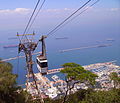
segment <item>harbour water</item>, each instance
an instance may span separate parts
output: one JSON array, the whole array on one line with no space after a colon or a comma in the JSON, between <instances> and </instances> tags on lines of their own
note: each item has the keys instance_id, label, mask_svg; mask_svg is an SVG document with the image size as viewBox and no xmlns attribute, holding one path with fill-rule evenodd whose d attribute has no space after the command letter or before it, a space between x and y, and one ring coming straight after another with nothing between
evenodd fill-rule
<instances>
[{"instance_id":1,"label":"harbour water","mask_svg":"<svg viewBox=\"0 0 120 103\"><path fill-rule=\"evenodd\" d=\"M92 33L86 33L83 35L81 34L80 36L79 31L77 28L78 32L72 32L69 34L67 32L69 31L59 33L56 35L60 35L58 36L52 36L47 39L46 38L47 54L49 69L51 69L60 68L62 64L69 62L74 62L79 64L83 66L83 65L87 65L102 62L106 62L115 60L117 61L116 64L119 65L120 65L120 40L118 32L115 35L114 33L108 34L102 33L104 32L98 33L102 35L99 35L96 33L90 32ZM15 32L11 31L9 36L6 31L2 33L5 35L1 35L0 38L0 58L4 59L18 56L18 48L3 48L4 45L10 45L14 44L14 45L18 44L18 40L16 39L12 40L8 40L8 38L13 37L15 37ZM18 74L18 80L17 78L18 84L24 84L26 80L25 73L26 75L25 58L17 59L18 60L7 61L13 64L13 73ZM85 46L97 45L101 45L102 44L111 44L112 46L96 48L92 48L79 50L72 51L61 53L58 51L61 50L73 48L79 48ZM54 38L58 37L62 37L66 32L68 34L65 35L65 36L69 38L70 39L63 39L57 40ZM41 45L38 45L38 47L36 51L34 52L38 52L41 51ZM112 38L116 41L107 41L107 38ZM34 71L37 72L38 72L37 67L36 69L36 64L34 64ZM35 37L36 41L41 35L36 35ZM36 61L36 55L33 56L33 61ZM24 53L20 53L19 55L24 55ZM76 35L71 35L74 34ZM97 37L96 35L97 34Z\"/></svg>"}]
</instances>

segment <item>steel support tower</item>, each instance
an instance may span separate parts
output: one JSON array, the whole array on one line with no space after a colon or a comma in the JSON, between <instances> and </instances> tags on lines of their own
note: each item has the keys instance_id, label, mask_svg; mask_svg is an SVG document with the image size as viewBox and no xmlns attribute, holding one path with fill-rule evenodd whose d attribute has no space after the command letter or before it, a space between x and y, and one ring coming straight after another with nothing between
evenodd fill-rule
<instances>
[{"instance_id":1,"label":"steel support tower","mask_svg":"<svg viewBox=\"0 0 120 103\"><path fill-rule=\"evenodd\" d=\"M27 39L29 40L25 40L19 43L19 45L18 52L21 53L19 52L24 52L25 53L26 61L27 74L26 77L27 77L26 84L26 88L28 92L30 88L34 88L35 95L31 95L37 99L40 99L40 102L43 103L44 103L42 96L37 84L36 78L34 74L33 67L33 63L34 65L32 58L32 54L36 48L37 47L37 43L34 42L30 39L31 40ZM33 34L34 36L34 33Z\"/></svg>"}]
</instances>

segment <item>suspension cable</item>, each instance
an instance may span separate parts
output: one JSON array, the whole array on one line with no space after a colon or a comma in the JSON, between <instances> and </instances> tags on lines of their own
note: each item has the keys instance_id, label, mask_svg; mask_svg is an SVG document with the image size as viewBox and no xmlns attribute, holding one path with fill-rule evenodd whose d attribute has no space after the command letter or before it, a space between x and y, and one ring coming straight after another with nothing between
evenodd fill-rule
<instances>
[{"instance_id":1,"label":"suspension cable","mask_svg":"<svg viewBox=\"0 0 120 103\"><path fill-rule=\"evenodd\" d=\"M40 2L40 0L38 0L36 5L30 18L27 24L23 33L22 40L24 35L28 41L28 39L27 36L25 34L31 21L37 8Z\"/></svg>"},{"instance_id":2,"label":"suspension cable","mask_svg":"<svg viewBox=\"0 0 120 103\"><path fill-rule=\"evenodd\" d=\"M51 36L53 32L63 24L74 15L85 6L92 0L89 0L79 8L69 16L62 22L58 25L52 30L47 34L47 38L50 34Z\"/></svg>"},{"instance_id":3,"label":"suspension cable","mask_svg":"<svg viewBox=\"0 0 120 103\"><path fill-rule=\"evenodd\" d=\"M27 31L28 32L32 26L35 21L35 20L43 6L46 0L44 0L41 5L39 9L31 23Z\"/></svg>"},{"instance_id":4,"label":"suspension cable","mask_svg":"<svg viewBox=\"0 0 120 103\"><path fill-rule=\"evenodd\" d=\"M53 34L66 25L76 18L89 9L101 0L98 0L96 1L89 6L87 7L77 15L70 20L65 23L66 24L61 25L61 27L56 29L53 33Z\"/></svg>"},{"instance_id":5,"label":"suspension cable","mask_svg":"<svg viewBox=\"0 0 120 103\"><path fill-rule=\"evenodd\" d=\"M101 0L98 0L96 1L89 6L87 7L77 15L71 19L71 20L66 23L67 24L73 20L77 17L81 15L83 13L89 9Z\"/></svg>"}]
</instances>

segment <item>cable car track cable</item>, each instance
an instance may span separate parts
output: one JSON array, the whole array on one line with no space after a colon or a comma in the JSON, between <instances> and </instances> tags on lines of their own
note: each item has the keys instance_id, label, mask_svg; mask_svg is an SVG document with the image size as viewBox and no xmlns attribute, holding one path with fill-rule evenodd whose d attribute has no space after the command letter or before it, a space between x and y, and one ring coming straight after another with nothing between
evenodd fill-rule
<instances>
[{"instance_id":1,"label":"cable car track cable","mask_svg":"<svg viewBox=\"0 0 120 103\"><path fill-rule=\"evenodd\" d=\"M100 1L101 0L98 0L96 1L86 8L77 15L70 20L65 23L66 24L61 25L61 27L56 29L53 33L53 34L58 31L58 30L62 28L73 20L79 16L86 11L91 7Z\"/></svg>"},{"instance_id":2,"label":"cable car track cable","mask_svg":"<svg viewBox=\"0 0 120 103\"><path fill-rule=\"evenodd\" d=\"M27 24L23 33L22 40L23 38L24 35L28 41L28 39L27 36L25 34L31 21L37 8L40 2L40 0L38 0L36 5L32 13L32 15L31 15L29 20Z\"/></svg>"},{"instance_id":3,"label":"cable car track cable","mask_svg":"<svg viewBox=\"0 0 120 103\"><path fill-rule=\"evenodd\" d=\"M75 14L84 7L92 0L89 0L79 8L69 16L62 22L58 25L52 30L47 34L47 37L50 35L58 28L63 24Z\"/></svg>"},{"instance_id":4,"label":"cable car track cable","mask_svg":"<svg viewBox=\"0 0 120 103\"><path fill-rule=\"evenodd\" d=\"M31 23L27 31L28 32L32 26L35 20L43 6L46 0L44 0L41 5L39 9Z\"/></svg>"}]
</instances>

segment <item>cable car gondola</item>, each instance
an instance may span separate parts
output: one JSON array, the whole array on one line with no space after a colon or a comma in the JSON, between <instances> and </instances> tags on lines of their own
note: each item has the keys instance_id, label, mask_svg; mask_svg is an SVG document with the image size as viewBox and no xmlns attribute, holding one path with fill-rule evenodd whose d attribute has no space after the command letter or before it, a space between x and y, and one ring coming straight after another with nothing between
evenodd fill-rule
<instances>
[{"instance_id":1,"label":"cable car gondola","mask_svg":"<svg viewBox=\"0 0 120 103\"><path fill-rule=\"evenodd\" d=\"M37 63L37 67L41 74L43 75L47 74L48 68L48 62L46 58L44 58L41 54L39 57L38 55L36 59Z\"/></svg>"},{"instance_id":2,"label":"cable car gondola","mask_svg":"<svg viewBox=\"0 0 120 103\"><path fill-rule=\"evenodd\" d=\"M47 74L48 68L48 63L46 55L46 50L45 43L44 39L48 36L44 36L44 34L39 41L42 42L42 54L38 56L37 57L36 59L37 63L37 67L41 74L43 75Z\"/></svg>"}]
</instances>

